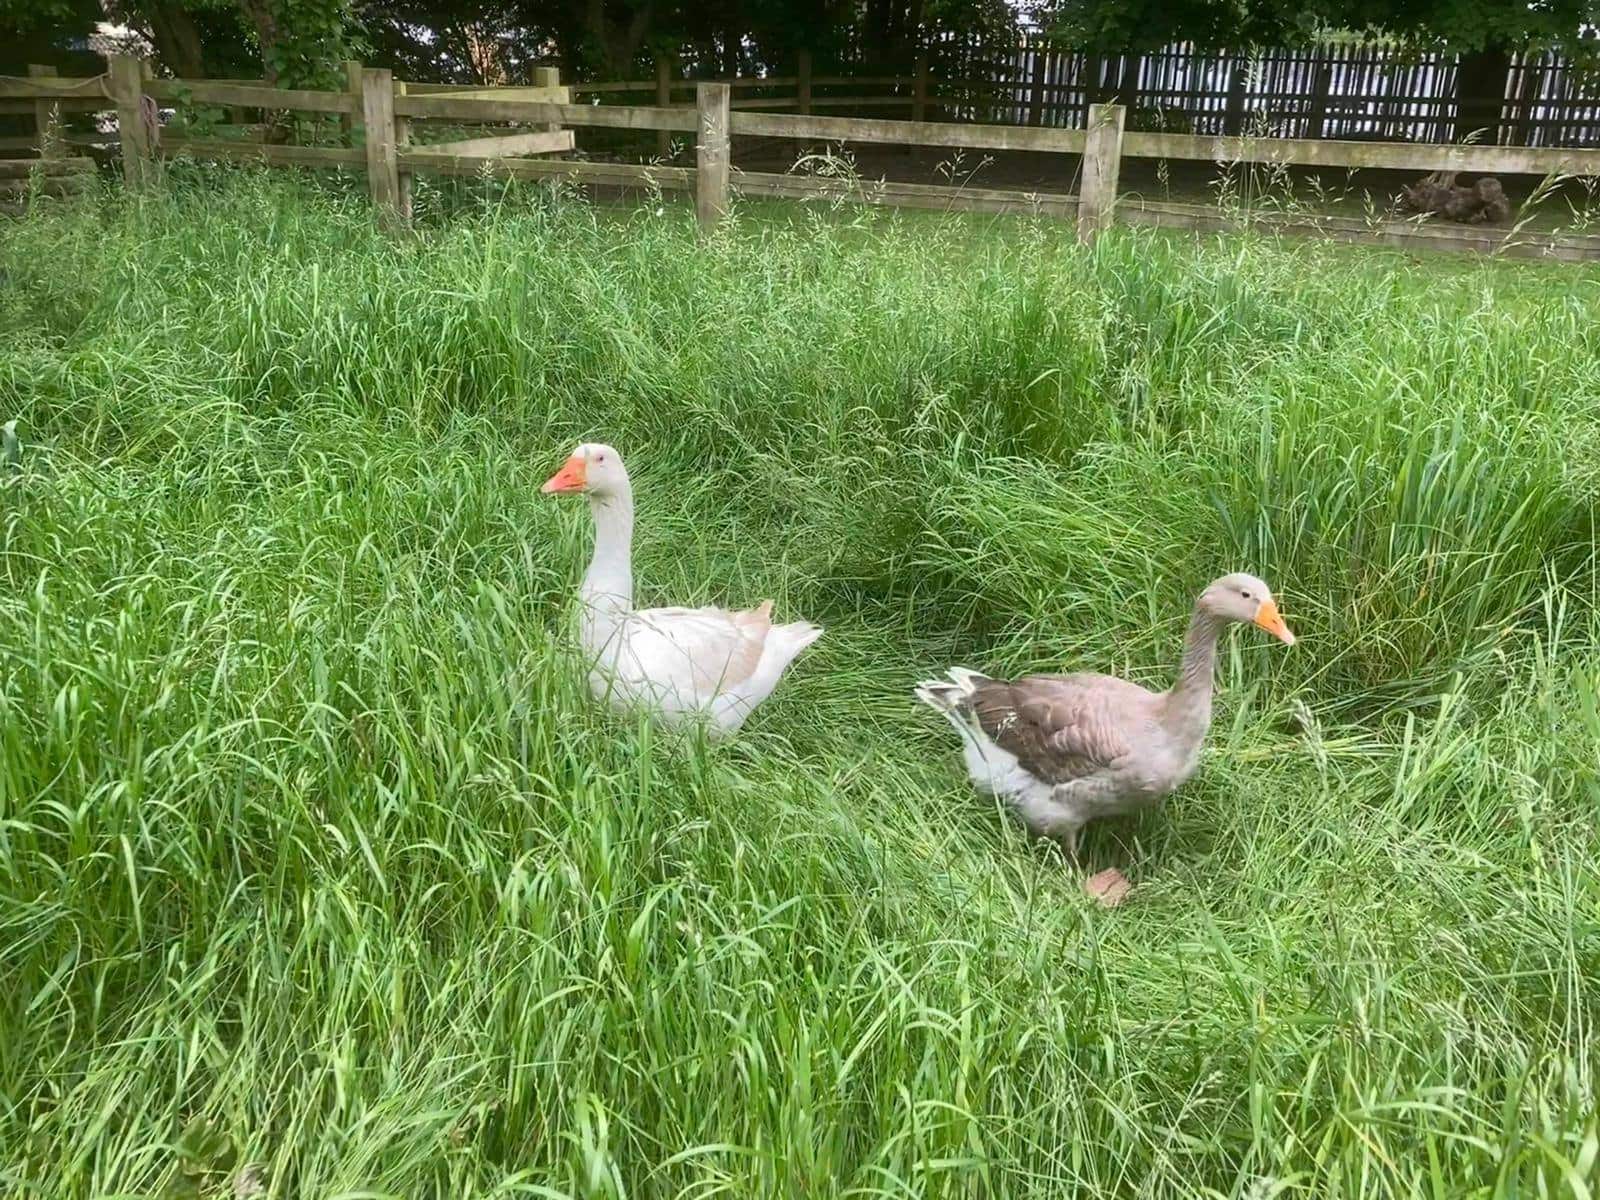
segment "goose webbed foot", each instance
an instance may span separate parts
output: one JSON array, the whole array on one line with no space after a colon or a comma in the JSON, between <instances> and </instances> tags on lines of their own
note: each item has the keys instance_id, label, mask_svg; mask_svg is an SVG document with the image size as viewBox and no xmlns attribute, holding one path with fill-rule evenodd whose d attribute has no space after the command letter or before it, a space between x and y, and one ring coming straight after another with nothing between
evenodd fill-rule
<instances>
[{"instance_id":1,"label":"goose webbed foot","mask_svg":"<svg viewBox=\"0 0 1600 1200\"><path fill-rule=\"evenodd\" d=\"M1107 908L1120 906L1129 896L1133 888L1132 884L1117 868L1108 868L1086 879L1083 886L1085 893Z\"/></svg>"}]
</instances>

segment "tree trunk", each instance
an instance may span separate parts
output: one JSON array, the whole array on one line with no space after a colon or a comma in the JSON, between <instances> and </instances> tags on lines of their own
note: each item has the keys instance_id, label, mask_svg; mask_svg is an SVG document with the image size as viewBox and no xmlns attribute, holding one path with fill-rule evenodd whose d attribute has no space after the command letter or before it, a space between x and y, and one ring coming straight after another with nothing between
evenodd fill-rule
<instances>
[{"instance_id":1,"label":"tree trunk","mask_svg":"<svg viewBox=\"0 0 1600 1200\"><path fill-rule=\"evenodd\" d=\"M1458 61L1456 88L1457 110L1454 137L1457 142L1472 140L1490 145L1498 143L1502 113L1511 63L1509 51L1504 46L1491 46L1479 51L1460 54Z\"/></svg>"},{"instance_id":2,"label":"tree trunk","mask_svg":"<svg viewBox=\"0 0 1600 1200\"><path fill-rule=\"evenodd\" d=\"M918 52L926 47L929 40L923 28L925 16L925 0L911 0L906 17L906 25L903 33L901 53L901 61L905 63L913 63Z\"/></svg>"},{"instance_id":3,"label":"tree trunk","mask_svg":"<svg viewBox=\"0 0 1600 1200\"><path fill-rule=\"evenodd\" d=\"M154 0L145 8L153 46L162 64L179 79L199 79L205 76L202 42L200 32L188 11L178 3L167 0Z\"/></svg>"},{"instance_id":4,"label":"tree trunk","mask_svg":"<svg viewBox=\"0 0 1600 1200\"><path fill-rule=\"evenodd\" d=\"M865 63L883 69L891 57L891 14L889 0L868 0L862 36L862 50Z\"/></svg>"},{"instance_id":5,"label":"tree trunk","mask_svg":"<svg viewBox=\"0 0 1600 1200\"><path fill-rule=\"evenodd\" d=\"M617 13L606 0L589 0L585 7L585 32L589 41L598 51L602 60L600 66L608 78L629 78L634 61L650 32L654 22L654 0L644 0Z\"/></svg>"},{"instance_id":6,"label":"tree trunk","mask_svg":"<svg viewBox=\"0 0 1600 1200\"><path fill-rule=\"evenodd\" d=\"M277 20L273 0L239 0L241 9L257 36L262 61L263 77L269 85L275 86L278 79L276 48L277 44Z\"/></svg>"}]
</instances>

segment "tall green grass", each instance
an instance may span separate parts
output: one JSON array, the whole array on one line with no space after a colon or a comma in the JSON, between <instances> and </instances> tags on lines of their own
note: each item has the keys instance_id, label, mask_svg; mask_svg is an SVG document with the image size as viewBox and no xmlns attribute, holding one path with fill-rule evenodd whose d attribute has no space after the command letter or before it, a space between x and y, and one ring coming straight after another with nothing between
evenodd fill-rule
<instances>
[{"instance_id":1,"label":"tall green grass","mask_svg":"<svg viewBox=\"0 0 1600 1200\"><path fill-rule=\"evenodd\" d=\"M408 240L381 239L364 206L302 183L228 172L195 176L144 202L110 194L0 228L0 418L21 418L24 470L0 483L0 1192L21 1196L234 1195L244 1165L277 1196L1591 1196L1596 1185L1600 921L1600 632L1594 552L1600 457L1600 278L1587 271L1120 232L1086 253L1052 225L748 208L703 244L681 210L603 211L529 191L442 216ZM1031 844L962 782L948 728L910 702L909 683L942 666L1115 670L1155 684L1171 671L1192 594L1214 574L1243 567L1272 581L1302 642L1288 653L1243 631L1222 656L1218 721L1202 775L1156 815L1094 831L1086 857L1134 876L1143 899L1111 914L1090 907L1056 849ZM638 572L651 602L758 601L830 629L739 741L720 748L591 710L562 640L588 537L582 512L542 500L536 486L580 439L621 446L641 496Z\"/></svg>"}]
</instances>

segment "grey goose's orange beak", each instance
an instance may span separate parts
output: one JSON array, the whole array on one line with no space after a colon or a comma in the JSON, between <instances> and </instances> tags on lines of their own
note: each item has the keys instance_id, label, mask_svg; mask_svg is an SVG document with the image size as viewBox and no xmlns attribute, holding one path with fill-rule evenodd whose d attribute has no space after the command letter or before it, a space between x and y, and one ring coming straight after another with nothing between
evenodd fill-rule
<instances>
[{"instance_id":1,"label":"grey goose's orange beak","mask_svg":"<svg viewBox=\"0 0 1600 1200\"><path fill-rule=\"evenodd\" d=\"M1269 599L1261 603L1254 618L1255 625L1278 638L1287 645L1295 645L1296 638L1282 618L1274 601Z\"/></svg>"}]
</instances>

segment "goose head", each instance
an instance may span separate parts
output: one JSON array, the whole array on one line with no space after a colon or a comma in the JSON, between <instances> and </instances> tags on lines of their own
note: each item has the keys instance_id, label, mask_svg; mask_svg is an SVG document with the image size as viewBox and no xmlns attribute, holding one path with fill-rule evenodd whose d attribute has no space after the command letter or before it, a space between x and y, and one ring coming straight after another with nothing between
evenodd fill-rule
<instances>
[{"instance_id":1,"label":"goose head","mask_svg":"<svg viewBox=\"0 0 1600 1200\"><path fill-rule=\"evenodd\" d=\"M628 488L628 477L619 453L612 446L596 443L585 443L578 446L559 470L542 485L541 492L545 494L562 494L579 493L600 499L625 493Z\"/></svg>"},{"instance_id":2,"label":"goose head","mask_svg":"<svg viewBox=\"0 0 1600 1200\"><path fill-rule=\"evenodd\" d=\"M1234 573L1217 578L1201 593L1196 607L1220 621L1253 624L1292 646L1296 639L1282 618L1269 588L1262 580L1246 573Z\"/></svg>"}]
</instances>

